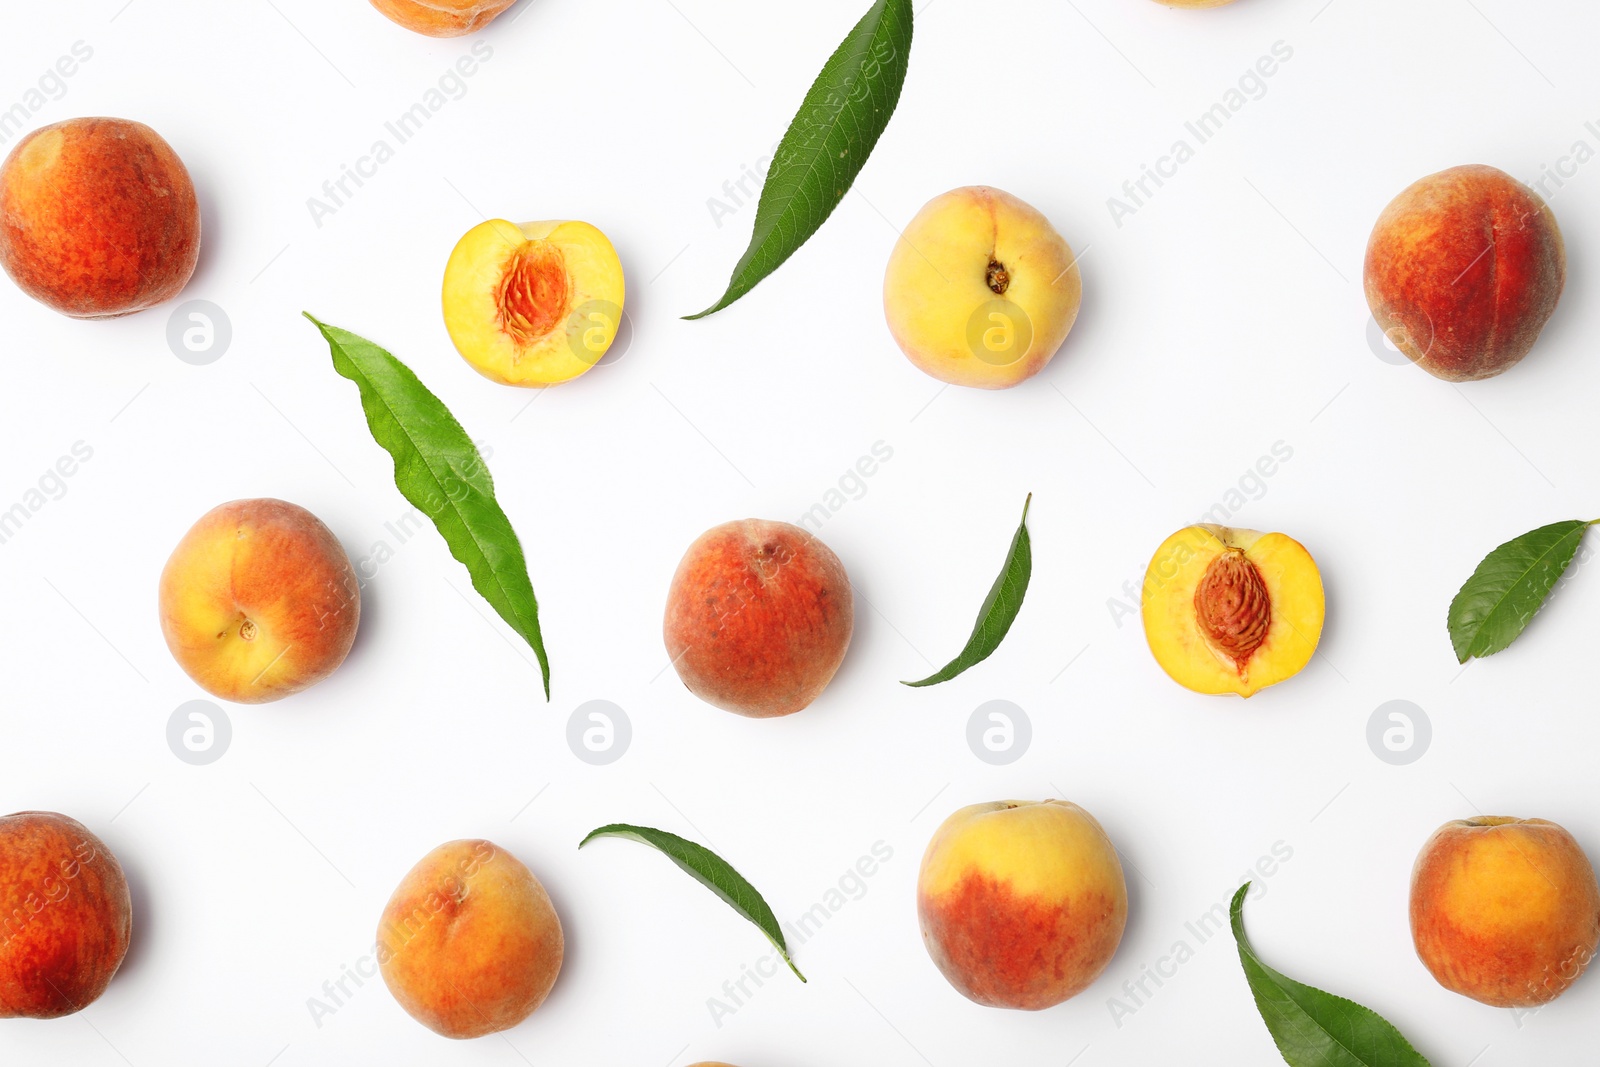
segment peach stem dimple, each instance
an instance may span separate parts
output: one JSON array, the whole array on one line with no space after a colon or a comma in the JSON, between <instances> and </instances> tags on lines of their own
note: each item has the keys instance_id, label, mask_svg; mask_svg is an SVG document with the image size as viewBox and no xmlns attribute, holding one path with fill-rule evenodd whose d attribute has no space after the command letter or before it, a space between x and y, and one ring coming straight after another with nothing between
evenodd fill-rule
<instances>
[{"instance_id":1,"label":"peach stem dimple","mask_svg":"<svg viewBox=\"0 0 1600 1067\"><path fill-rule=\"evenodd\" d=\"M1010 277L1006 267L991 256L986 273L986 285L997 295L1004 296L1009 287Z\"/></svg>"},{"instance_id":2,"label":"peach stem dimple","mask_svg":"<svg viewBox=\"0 0 1600 1067\"><path fill-rule=\"evenodd\" d=\"M239 635L242 640L248 641L252 641L258 636L258 627L251 619L244 619L239 628Z\"/></svg>"}]
</instances>

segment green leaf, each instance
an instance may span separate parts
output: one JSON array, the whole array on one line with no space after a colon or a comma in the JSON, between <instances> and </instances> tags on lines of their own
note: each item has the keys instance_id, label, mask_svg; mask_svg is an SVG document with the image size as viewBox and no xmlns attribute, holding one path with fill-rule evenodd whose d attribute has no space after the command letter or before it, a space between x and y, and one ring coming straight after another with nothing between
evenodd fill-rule
<instances>
[{"instance_id":1,"label":"green leaf","mask_svg":"<svg viewBox=\"0 0 1600 1067\"><path fill-rule=\"evenodd\" d=\"M454 557L467 568L474 587L533 650L540 665L546 698L550 697L548 661L539 625L537 604L519 539L495 497L491 477L474 443L443 403L406 366L387 351L357 335L323 323L304 312L329 344L335 371L358 385L363 410L372 436L393 458L395 484L405 498L432 520Z\"/></svg>"},{"instance_id":2,"label":"green leaf","mask_svg":"<svg viewBox=\"0 0 1600 1067\"><path fill-rule=\"evenodd\" d=\"M725 294L711 307L687 319L700 319L732 304L780 266L816 232L846 195L887 125L897 105L906 75L913 32L912 0L877 0L823 67L779 145L765 181L756 213L751 243L734 270Z\"/></svg>"},{"instance_id":3,"label":"green leaf","mask_svg":"<svg viewBox=\"0 0 1600 1067\"><path fill-rule=\"evenodd\" d=\"M934 674L919 681L901 683L913 687L923 687L948 681L990 656L999 647L1012 625L1020 609L1030 581L1032 564L1031 539L1026 523L1031 500L1031 492L1026 499L1021 521L1012 540L1004 565L982 605L972 632L965 646L956 658Z\"/></svg>"},{"instance_id":4,"label":"green leaf","mask_svg":"<svg viewBox=\"0 0 1600 1067\"><path fill-rule=\"evenodd\" d=\"M1231 924L1241 963L1259 1011L1281 1055L1290 1067L1430 1067L1427 1061L1394 1026L1364 1006L1295 981L1261 963L1243 930L1242 906L1250 885L1247 881L1235 894L1230 909Z\"/></svg>"},{"instance_id":5,"label":"green leaf","mask_svg":"<svg viewBox=\"0 0 1600 1067\"><path fill-rule=\"evenodd\" d=\"M1490 655L1506 649L1527 627L1573 559L1591 521L1569 520L1538 528L1497 547L1482 562L1453 599L1448 612L1448 630L1459 662Z\"/></svg>"},{"instance_id":6,"label":"green leaf","mask_svg":"<svg viewBox=\"0 0 1600 1067\"><path fill-rule=\"evenodd\" d=\"M648 845L662 852L679 867L709 889L742 916L760 929L796 976L803 982L807 981L791 959L783 932L772 911L756 889L728 863L703 846L668 832L647 827L620 823L603 826L591 832L579 844L580 849L598 837L621 837Z\"/></svg>"}]
</instances>

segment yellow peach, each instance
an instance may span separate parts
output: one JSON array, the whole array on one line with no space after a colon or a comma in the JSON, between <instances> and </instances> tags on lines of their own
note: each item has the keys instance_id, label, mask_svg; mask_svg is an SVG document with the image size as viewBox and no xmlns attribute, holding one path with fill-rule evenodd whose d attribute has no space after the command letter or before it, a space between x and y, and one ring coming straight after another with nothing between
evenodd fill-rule
<instances>
[{"instance_id":1,"label":"yellow peach","mask_svg":"<svg viewBox=\"0 0 1600 1067\"><path fill-rule=\"evenodd\" d=\"M606 354L621 327L625 288L622 266L610 241L593 225L572 221L535 222L518 225L497 218L475 226L460 239L449 257L444 276L442 301L445 324L457 351L481 374L500 383L522 386L542 386L568 381L590 369Z\"/></svg>"},{"instance_id":2,"label":"yellow peach","mask_svg":"<svg viewBox=\"0 0 1600 1067\"><path fill-rule=\"evenodd\" d=\"M160 578L159 606L162 631L173 657L190 677L214 696L240 703L260 703L277 700L303 690L329 675L344 661L354 641L360 615L360 592L352 565L335 535L309 511L279 499L234 500L210 511L191 528L171 554Z\"/></svg>"},{"instance_id":3,"label":"yellow peach","mask_svg":"<svg viewBox=\"0 0 1600 1067\"><path fill-rule=\"evenodd\" d=\"M1439 983L1451 991L1496 1007L1533 1007L1556 999L1582 974L1600 947L1600 888L1593 867L1577 841L1563 827L1541 819L1482 817L1448 822L1431 836L1417 858L1411 882L1410 923L1418 956Z\"/></svg>"},{"instance_id":4,"label":"yellow peach","mask_svg":"<svg viewBox=\"0 0 1600 1067\"><path fill-rule=\"evenodd\" d=\"M1118 853L1097 821L1079 805L1053 799L1042 803L1010 801L973 805L953 813L936 832L925 853L918 878L918 912L925 944L937 967L959 992L981 1005L1029 1010L1047 1009L1087 989L1109 963L1121 941L1129 905Z\"/></svg>"},{"instance_id":5,"label":"yellow peach","mask_svg":"<svg viewBox=\"0 0 1600 1067\"><path fill-rule=\"evenodd\" d=\"M378 930L379 968L386 984L401 1006L418 1021L443 1036L458 1039L478 1037L515 1027L544 1003L558 976L564 957L564 936L557 913L541 883L525 865L509 853L485 840L458 840L435 848L406 875L386 906Z\"/></svg>"},{"instance_id":6,"label":"yellow peach","mask_svg":"<svg viewBox=\"0 0 1600 1067\"><path fill-rule=\"evenodd\" d=\"M884 283L884 309L893 338L914 365L946 383L992 389L1012 387L1038 373L1052 359L1074 324L1081 304L1082 281L1072 250L1043 214L1010 194L988 187L967 187L941 195L923 207L907 226L891 255Z\"/></svg>"},{"instance_id":7,"label":"yellow peach","mask_svg":"<svg viewBox=\"0 0 1600 1067\"><path fill-rule=\"evenodd\" d=\"M1159 547L1147 571L1142 594L1142 618L1150 649L1160 665L1178 683L1199 693L1248 696L1299 673L1310 661L1319 643L1325 615L1325 598L1319 570L1304 546L1287 536L1201 523L1178 531Z\"/></svg>"}]
</instances>

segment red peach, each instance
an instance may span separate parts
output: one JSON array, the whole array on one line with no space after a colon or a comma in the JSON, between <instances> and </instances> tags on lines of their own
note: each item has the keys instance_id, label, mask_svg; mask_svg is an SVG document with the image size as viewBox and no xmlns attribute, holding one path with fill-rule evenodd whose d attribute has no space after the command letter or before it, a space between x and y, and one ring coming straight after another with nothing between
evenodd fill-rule
<instances>
[{"instance_id":1,"label":"red peach","mask_svg":"<svg viewBox=\"0 0 1600 1067\"><path fill-rule=\"evenodd\" d=\"M138 122L112 118L76 118L44 127L23 138L0 166L0 264L26 294L67 315L80 318L108 318L132 313L168 300L183 289L196 267L200 243L200 216L194 186L178 154L153 130Z\"/></svg>"},{"instance_id":2,"label":"red peach","mask_svg":"<svg viewBox=\"0 0 1600 1067\"><path fill-rule=\"evenodd\" d=\"M55 813L23 812L0 818L0 1017L56 1018L77 1012L101 996L120 966L130 945L131 903L127 882L119 863L103 843L76 820Z\"/></svg>"},{"instance_id":3,"label":"red peach","mask_svg":"<svg viewBox=\"0 0 1600 1067\"><path fill-rule=\"evenodd\" d=\"M1458 167L1419 180L1400 194L1382 213L1370 237L1365 260L1365 291L1374 319L1401 351L1429 373L1451 382L1491 378L1520 361L1530 350L1555 309L1565 284L1565 244L1552 212L1535 192L1496 168L1474 165Z\"/></svg>"},{"instance_id":4,"label":"red peach","mask_svg":"<svg viewBox=\"0 0 1600 1067\"><path fill-rule=\"evenodd\" d=\"M671 581L663 628L667 652L682 681L697 697L725 710L752 717L774 717L795 713L815 701L841 665L853 631L853 600L850 582L838 557L807 530L787 523L751 519L727 523L707 531L690 546Z\"/></svg>"}]
</instances>

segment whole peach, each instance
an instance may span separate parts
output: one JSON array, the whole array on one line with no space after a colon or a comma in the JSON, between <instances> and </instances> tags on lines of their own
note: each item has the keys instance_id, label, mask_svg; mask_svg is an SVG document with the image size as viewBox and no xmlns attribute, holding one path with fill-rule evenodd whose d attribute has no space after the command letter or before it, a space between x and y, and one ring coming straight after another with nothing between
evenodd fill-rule
<instances>
[{"instance_id":1,"label":"whole peach","mask_svg":"<svg viewBox=\"0 0 1600 1067\"><path fill-rule=\"evenodd\" d=\"M513 4L516 0L371 0L373 7L402 27L424 35L443 38L463 36L477 32Z\"/></svg>"},{"instance_id":2,"label":"whole peach","mask_svg":"<svg viewBox=\"0 0 1600 1067\"><path fill-rule=\"evenodd\" d=\"M795 713L812 703L823 691L843 661L853 631L853 598L850 582L838 557L806 529L786 523L751 519L721 524L702 535L688 548L671 582L663 627L667 652L681 680L696 696L719 708L750 717L774 717Z\"/></svg>"},{"instance_id":3,"label":"whole peach","mask_svg":"<svg viewBox=\"0 0 1600 1067\"><path fill-rule=\"evenodd\" d=\"M918 911L924 942L936 965L957 991L981 1005L1037 1011L1060 1003L1085 990L1108 965L1122 939L1128 912L1126 885L1117 852L1097 821L1079 805L1052 799L1041 803L1006 801L969 806L952 814L934 835L924 855L918 879Z\"/></svg>"},{"instance_id":4,"label":"whole peach","mask_svg":"<svg viewBox=\"0 0 1600 1067\"><path fill-rule=\"evenodd\" d=\"M159 597L162 631L173 657L190 677L214 696L240 703L262 703L287 697L327 677L343 662L354 641L360 617L360 594L353 567L336 537L310 511L280 500L267 498L235 501L210 510L188 531L172 553L161 575Z\"/></svg>"},{"instance_id":5,"label":"whole peach","mask_svg":"<svg viewBox=\"0 0 1600 1067\"><path fill-rule=\"evenodd\" d=\"M129 314L168 300L183 289L196 267L200 243L200 216L195 191L187 170L173 149L154 131L141 123L115 118L76 118L41 128L22 138L0 166L0 264L24 292L56 310L77 318L106 318Z\"/></svg>"},{"instance_id":6,"label":"whole peach","mask_svg":"<svg viewBox=\"0 0 1600 1067\"><path fill-rule=\"evenodd\" d=\"M1402 192L1382 213L1368 241L1364 273L1365 293L1374 318L1398 349L1429 373L1449 381L1479 380L1500 374L1527 355L1556 307L1564 287L1566 270L1564 241L1552 212L1534 191L1493 166L1461 166L1421 179Z\"/></svg>"},{"instance_id":7,"label":"whole peach","mask_svg":"<svg viewBox=\"0 0 1600 1067\"><path fill-rule=\"evenodd\" d=\"M1075 323L1082 300L1082 279L1073 250L1040 211L1009 193L988 186L958 188L934 198L908 223L890 258L883 285L884 311L892 335L912 364L945 383L989 389L1011 388L1038 373L1055 355Z\"/></svg>"},{"instance_id":8,"label":"whole peach","mask_svg":"<svg viewBox=\"0 0 1600 1067\"><path fill-rule=\"evenodd\" d=\"M1566 829L1545 820L1483 817L1448 822L1431 836L1416 859L1411 882L1410 921L1416 950L1423 963L1443 987L1492 1006L1530 1007L1553 1001L1581 975L1600 947L1600 886L1586 854Z\"/></svg>"},{"instance_id":9,"label":"whole peach","mask_svg":"<svg viewBox=\"0 0 1600 1067\"><path fill-rule=\"evenodd\" d=\"M56 1018L80 1011L104 992L127 954L131 929L131 902L127 883L119 863L103 843L78 822L61 814L25 811L0 818L0 1017Z\"/></svg>"},{"instance_id":10,"label":"whole peach","mask_svg":"<svg viewBox=\"0 0 1600 1067\"><path fill-rule=\"evenodd\" d=\"M443 1036L459 1039L479 1037L519 1025L543 1003L554 984L564 959L564 938L560 921L543 886L527 867L509 853L484 840L458 840L435 848L406 875L386 906L378 929L379 965L386 984L401 1006L421 1023Z\"/></svg>"}]
</instances>

